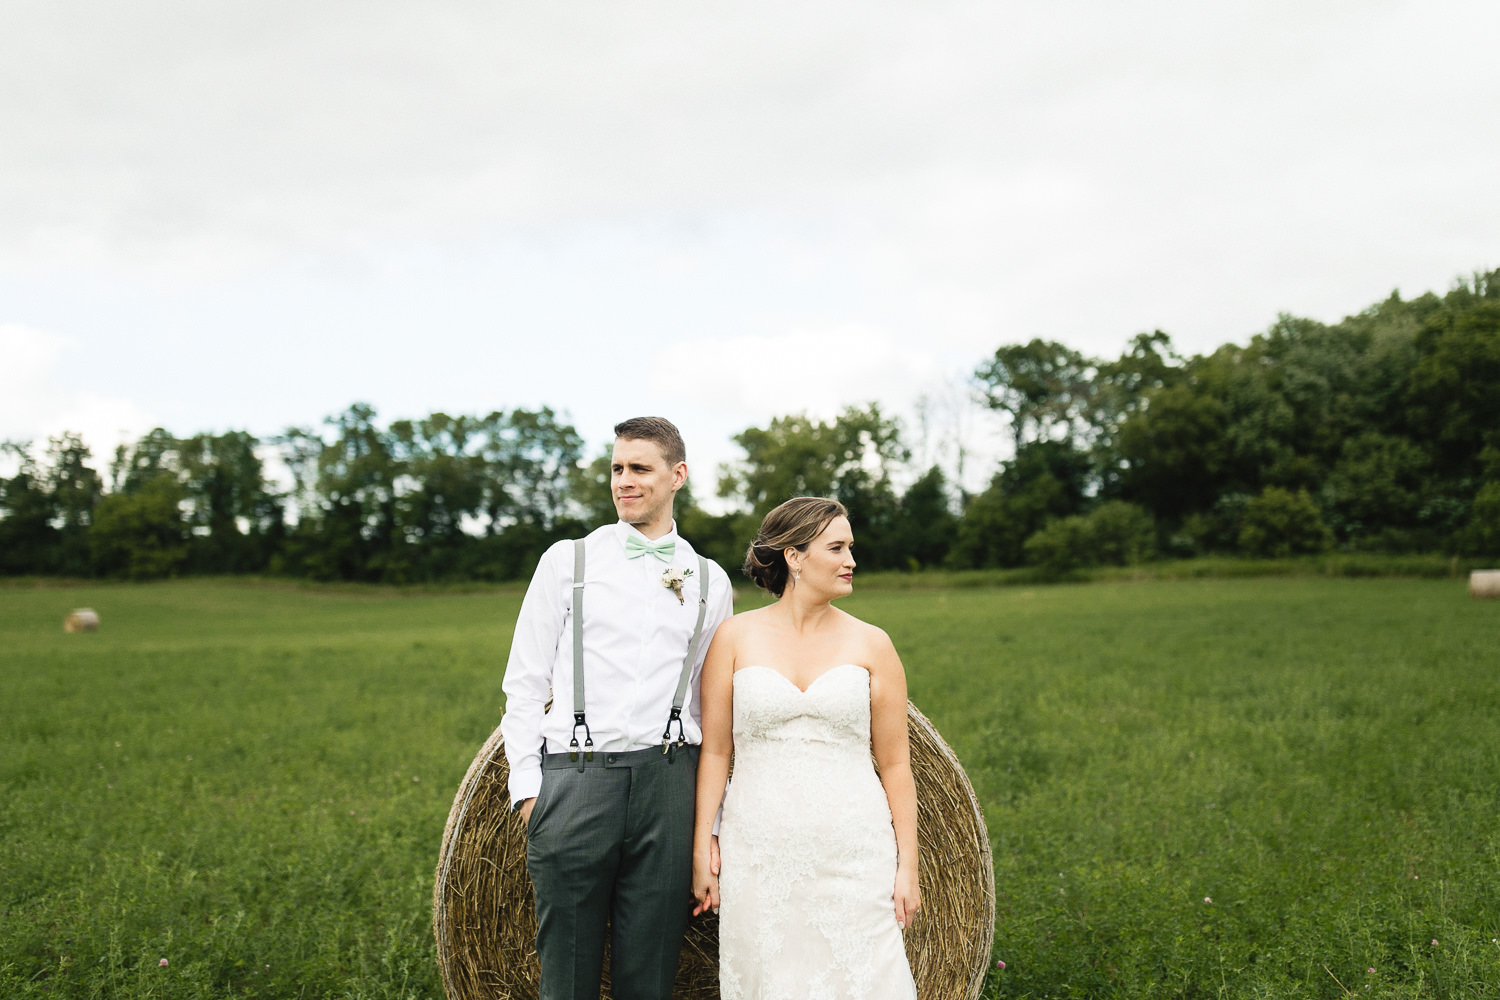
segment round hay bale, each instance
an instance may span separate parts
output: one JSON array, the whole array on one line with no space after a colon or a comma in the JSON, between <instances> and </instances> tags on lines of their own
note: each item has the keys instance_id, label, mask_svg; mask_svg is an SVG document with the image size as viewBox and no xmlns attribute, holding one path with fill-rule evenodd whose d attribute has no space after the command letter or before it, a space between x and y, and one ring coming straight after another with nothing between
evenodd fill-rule
<instances>
[{"instance_id":1,"label":"round hay bale","mask_svg":"<svg viewBox=\"0 0 1500 1000\"><path fill-rule=\"evenodd\" d=\"M73 611L64 618L64 629L66 633L92 632L98 630L100 622L97 612L89 608L80 608Z\"/></svg>"},{"instance_id":2,"label":"round hay bale","mask_svg":"<svg viewBox=\"0 0 1500 1000\"><path fill-rule=\"evenodd\" d=\"M1471 572L1469 580L1469 588L1472 597L1478 599L1500 599L1500 569L1476 570Z\"/></svg>"},{"instance_id":3,"label":"round hay bale","mask_svg":"<svg viewBox=\"0 0 1500 1000\"><path fill-rule=\"evenodd\" d=\"M533 1000L538 994L539 967L534 948L536 926L532 890L525 864L524 827L509 807L508 768L498 728L476 756L459 788L445 828L436 874L434 898L434 929L442 978L448 1000ZM912 762L917 791L922 909L904 939L921 1000L973 1000L978 997L988 965L996 916L992 856L981 809L962 767L930 722L913 706L907 705ZM673 1000L718 1000L717 972L717 918L708 915L691 920L679 965ZM603 997L610 997L607 957Z\"/></svg>"}]
</instances>

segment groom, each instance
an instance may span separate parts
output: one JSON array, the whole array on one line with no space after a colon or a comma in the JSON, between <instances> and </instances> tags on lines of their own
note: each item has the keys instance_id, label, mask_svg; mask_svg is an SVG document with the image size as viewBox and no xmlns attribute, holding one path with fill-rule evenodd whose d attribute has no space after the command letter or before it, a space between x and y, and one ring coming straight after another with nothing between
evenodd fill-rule
<instances>
[{"instance_id":1,"label":"groom","mask_svg":"<svg viewBox=\"0 0 1500 1000\"><path fill-rule=\"evenodd\" d=\"M541 1000L597 1000L607 926L611 940L611 989L616 1000L669 1000L691 902L692 846L699 725L698 676L714 629L733 612L729 577L677 535L672 502L687 478L684 443L676 427L663 418L640 417L617 424L611 463L611 491L619 522L598 528L579 542L560 541L543 554L520 610L503 684L507 704L501 725L510 770L509 793L527 828L527 864L535 889Z\"/></svg>"}]
</instances>

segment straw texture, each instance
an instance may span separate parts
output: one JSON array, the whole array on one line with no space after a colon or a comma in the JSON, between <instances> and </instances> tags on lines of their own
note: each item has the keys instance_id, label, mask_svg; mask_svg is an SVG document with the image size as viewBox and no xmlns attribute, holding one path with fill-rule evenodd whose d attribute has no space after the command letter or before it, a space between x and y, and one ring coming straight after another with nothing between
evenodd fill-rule
<instances>
[{"instance_id":1,"label":"straw texture","mask_svg":"<svg viewBox=\"0 0 1500 1000\"><path fill-rule=\"evenodd\" d=\"M534 948L536 926L531 883L526 870L524 830L518 815L509 812L508 769L498 728L476 756L458 791L443 835L434 894L434 930L444 987L449 1000L536 1000L539 968ZM978 996L988 964L995 917L994 876L988 836L974 791L956 758L929 721L913 706L907 705L913 771L917 788L922 910L904 937L920 1000L973 1000ZM673 1000L717 1000L717 919L708 915L691 921L679 966ZM606 970L605 997L610 997Z\"/></svg>"}]
</instances>

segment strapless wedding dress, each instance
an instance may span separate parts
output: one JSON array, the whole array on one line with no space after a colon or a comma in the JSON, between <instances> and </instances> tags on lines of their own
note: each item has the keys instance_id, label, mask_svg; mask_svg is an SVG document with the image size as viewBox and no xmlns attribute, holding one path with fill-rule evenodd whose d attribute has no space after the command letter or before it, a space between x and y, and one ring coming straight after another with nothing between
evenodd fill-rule
<instances>
[{"instance_id":1,"label":"strapless wedding dress","mask_svg":"<svg viewBox=\"0 0 1500 1000\"><path fill-rule=\"evenodd\" d=\"M897 851L888 801L870 760L870 675L863 667L848 663L824 672L804 691L776 670L758 665L739 668L733 675L734 770L724 801L721 829L720 983L723 1000L914 1000L916 993L894 912L893 896Z\"/></svg>"}]
</instances>

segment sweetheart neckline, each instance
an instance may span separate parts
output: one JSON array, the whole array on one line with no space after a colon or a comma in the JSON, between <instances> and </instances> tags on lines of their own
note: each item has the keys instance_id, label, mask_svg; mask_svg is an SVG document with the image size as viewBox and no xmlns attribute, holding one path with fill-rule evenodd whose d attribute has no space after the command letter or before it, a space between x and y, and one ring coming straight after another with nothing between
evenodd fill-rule
<instances>
[{"instance_id":1,"label":"sweetheart neckline","mask_svg":"<svg viewBox=\"0 0 1500 1000\"><path fill-rule=\"evenodd\" d=\"M857 663L847 662L826 669L818 675L804 688L800 687L790 678L775 668L760 664L748 664L736 670L736 674L746 670L758 668L769 672L780 678L801 694L805 695L825 677L844 667L855 667L869 675L868 669Z\"/></svg>"}]
</instances>

